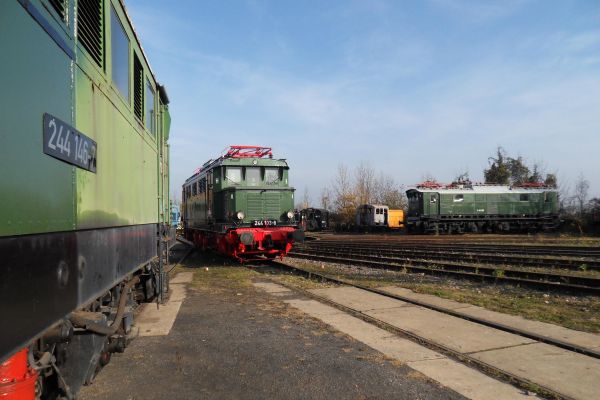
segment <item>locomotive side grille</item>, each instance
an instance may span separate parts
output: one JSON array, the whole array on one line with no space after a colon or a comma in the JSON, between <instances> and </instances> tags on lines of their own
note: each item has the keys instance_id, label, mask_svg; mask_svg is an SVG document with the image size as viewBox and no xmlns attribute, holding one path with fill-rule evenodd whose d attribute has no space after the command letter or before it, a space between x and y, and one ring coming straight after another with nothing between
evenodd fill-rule
<instances>
[{"instance_id":1,"label":"locomotive side grille","mask_svg":"<svg viewBox=\"0 0 600 400\"><path fill-rule=\"evenodd\" d=\"M59 16L62 21L65 21L66 11L66 4L66 0L49 0L49 3Z\"/></svg>"},{"instance_id":2,"label":"locomotive side grille","mask_svg":"<svg viewBox=\"0 0 600 400\"><path fill-rule=\"evenodd\" d=\"M279 219L281 197L280 192L266 192L265 194L264 209L264 213L266 217Z\"/></svg>"},{"instance_id":3,"label":"locomotive side grille","mask_svg":"<svg viewBox=\"0 0 600 400\"><path fill-rule=\"evenodd\" d=\"M138 56L134 52L134 64L133 68L134 78L134 112L137 117L142 121L143 99L143 68Z\"/></svg>"},{"instance_id":4,"label":"locomotive side grille","mask_svg":"<svg viewBox=\"0 0 600 400\"><path fill-rule=\"evenodd\" d=\"M247 193L247 215L249 219L262 218L262 202L260 193Z\"/></svg>"},{"instance_id":5,"label":"locomotive side grille","mask_svg":"<svg viewBox=\"0 0 600 400\"><path fill-rule=\"evenodd\" d=\"M77 36L78 40L93 59L99 67L103 67L103 43L102 38L103 34L102 17L102 0L79 0L77 4Z\"/></svg>"}]
</instances>

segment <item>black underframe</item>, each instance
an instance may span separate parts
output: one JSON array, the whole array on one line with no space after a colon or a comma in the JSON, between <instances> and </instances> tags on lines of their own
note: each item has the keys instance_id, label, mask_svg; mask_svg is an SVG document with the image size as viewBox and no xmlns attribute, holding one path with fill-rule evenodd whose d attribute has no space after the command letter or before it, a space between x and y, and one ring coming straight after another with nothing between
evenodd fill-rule
<instances>
[{"instance_id":1,"label":"black underframe","mask_svg":"<svg viewBox=\"0 0 600 400\"><path fill-rule=\"evenodd\" d=\"M154 223L141 225L6 237L0 238L0 259L2 263L0 270L0 317L4 324L0 338L0 362L35 338L71 312L88 304L150 261L158 255L158 225Z\"/></svg>"}]
</instances>

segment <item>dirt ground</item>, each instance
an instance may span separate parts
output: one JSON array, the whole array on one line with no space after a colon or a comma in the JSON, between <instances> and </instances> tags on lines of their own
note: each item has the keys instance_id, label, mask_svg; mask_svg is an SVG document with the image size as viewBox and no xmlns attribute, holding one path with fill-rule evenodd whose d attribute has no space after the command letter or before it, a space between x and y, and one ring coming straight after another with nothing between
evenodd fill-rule
<instances>
[{"instance_id":1,"label":"dirt ground","mask_svg":"<svg viewBox=\"0 0 600 400\"><path fill-rule=\"evenodd\" d=\"M193 253L178 270L196 272L173 328L166 337L137 337L123 354L114 355L110 364L102 370L92 385L84 388L78 397L85 400L106 399L463 399L460 395L431 381L408 367L386 358L379 353L284 304L281 298L273 297L253 287L252 282L266 279L262 275L216 257Z\"/></svg>"}]
</instances>

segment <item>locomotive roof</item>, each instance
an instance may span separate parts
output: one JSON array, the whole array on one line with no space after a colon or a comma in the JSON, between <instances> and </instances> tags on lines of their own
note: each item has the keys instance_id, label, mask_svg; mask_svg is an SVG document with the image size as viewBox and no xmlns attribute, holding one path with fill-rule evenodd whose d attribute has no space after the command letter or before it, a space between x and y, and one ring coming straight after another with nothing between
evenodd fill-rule
<instances>
[{"instance_id":1,"label":"locomotive roof","mask_svg":"<svg viewBox=\"0 0 600 400\"><path fill-rule=\"evenodd\" d=\"M243 166L250 167L255 166L278 167L290 168L289 167L285 159L260 158L256 157L237 158L221 157L215 160L208 160L201 168L184 182L187 183L210 170L220 166Z\"/></svg>"},{"instance_id":2,"label":"locomotive roof","mask_svg":"<svg viewBox=\"0 0 600 400\"><path fill-rule=\"evenodd\" d=\"M542 193L550 191L556 191L556 188L544 187L535 187L535 188L511 186L505 185L472 185L474 186L429 188L411 188L406 192L415 191L425 193L442 193L465 194L489 194L532 193Z\"/></svg>"}]
</instances>

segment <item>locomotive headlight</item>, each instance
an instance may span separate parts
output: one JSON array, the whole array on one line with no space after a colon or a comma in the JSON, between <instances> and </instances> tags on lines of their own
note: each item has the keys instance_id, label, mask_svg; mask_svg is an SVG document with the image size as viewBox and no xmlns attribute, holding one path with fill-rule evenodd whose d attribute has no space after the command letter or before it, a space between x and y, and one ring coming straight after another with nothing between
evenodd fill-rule
<instances>
[{"instance_id":1,"label":"locomotive headlight","mask_svg":"<svg viewBox=\"0 0 600 400\"><path fill-rule=\"evenodd\" d=\"M288 211L287 213L287 217L290 221L291 220L294 218L294 212L292 211Z\"/></svg>"},{"instance_id":2,"label":"locomotive headlight","mask_svg":"<svg viewBox=\"0 0 600 400\"><path fill-rule=\"evenodd\" d=\"M244 212L242 211L238 211L236 217L237 215L238 220L243 220L245 216Z\"/></svg>"}]
</instances>

